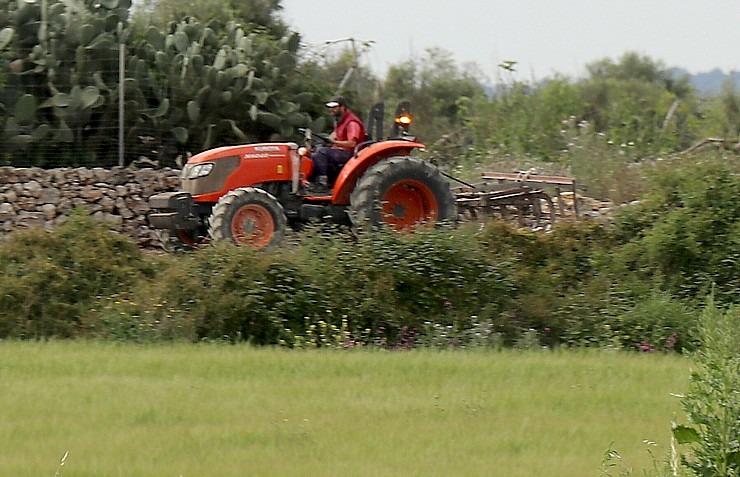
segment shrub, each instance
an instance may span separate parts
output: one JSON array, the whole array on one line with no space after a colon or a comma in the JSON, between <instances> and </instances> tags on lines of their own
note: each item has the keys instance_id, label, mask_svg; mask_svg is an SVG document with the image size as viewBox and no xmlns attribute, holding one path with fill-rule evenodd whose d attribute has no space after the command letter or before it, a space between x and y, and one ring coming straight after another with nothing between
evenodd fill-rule
<instances>
[{"instance_id":1,"label":"shrub","mask_svg":"<svg viewBox=\"0 0 740 477\"><path fill-rule=\"evenodd\" d=\"M652 192L637 206L627 208L617 216L615 236L622 244L614 256L624 272L632 274L640 280L651 282L668 293L688 299L705 296L714 283L718 302L736 304L740 285L740 202L736 199L740 194L740 169L719 155L708 155L686 161L674 161L656 170L651 180Z\"/></svg>"},{"instance_id":2,"label":"shrub","mask_svg":"<svg viewBox=\"0 0 740 477\"><path fill-rule=\"evenodd\" d=\"M681 401L692 425L688 426L674 425L674 435L679 443L691 445L692 452L690 456L684 456L683 461L697 476L734 477L740 475L740 307L731 307L726 310L717 309L712 297L701 316L699 329L700 351L695 355L699 368L691 374L689 393Z\"/></svg>"},{"instance_id":3,"label":"shrub","mask_svg":"<svg viewBox=\"0 0 740 477\"><path fill-rule=\"evenodd\" d=\"M281 253L259 253L247 248L239 248L229 244L220 244L182 258L181 262L167 272L172 275L162 277L167 283L163 292L162 300L170 309L179 310L194 321L195 334L198 339L226 339L230 341L249 340L257 344L267 344L276 343L282 338L285 328L301 328L305 317L316 314L315 307L318 302L313 285L296 265L281 258Z\"/></svg>"},{"instance_id":4,"label":"shrub","mask_svg":"<svg viewBox=\"0 0 740 477\"><path fill-rule=\"evenodd\" d=\"M522 333L537 329L544 344L555 345L565 341L571 344L584 344L581 340L584 334L590 334L589 339L599 335L593 334L599 326L592 326L590 317L595 314L599 323L603 320L603 310L615 302L609 294L613 286L613 278L600 274L598 257L609 249L610 237L605 228L599 224L584 222L565 222L556 224L551 233L541 234L515 228L502 222L492 222L482 231L479 238L489 261L512 261L511 273L515 294L505 334L509 343Z\"/></svg>"},{"instance_id":5,"label":"shrub","mask_svg":"<svg viewBox=\"0 0 740 477\"><path fill-rule=\"evenodd\" d=\"M154 277L154 270L130 240L109 230L81 212L74 212L66 223L52 231L36 229L14 233L0 245L0 337L43 338L54 336L72 337L83 331L80 319L97 296L131 290L137 280Z\"/></svg>"},{"instance_id":6,"label":"shrub","mask_svg":"<svg viewBox=\"0 0 740 477\"><path fill-rule=\"evenodd\" d=\"M346 316L353 336L365 335L369 339L380 339L392 344L422 332L424 322L432 318L441 325L468 329L478 320L497 319L511 304L512 287L507 271L507 264L490 262L484 258L476 238L466 231L443 228L420 231L412 235L393 232L374 233L362 236L356 241L345 240L341 235L314 234L307 236L299 258L304 269L314 281L321 304L316 319L324 319L329 313L338 320Z\"/></svg>"}]
</instances>

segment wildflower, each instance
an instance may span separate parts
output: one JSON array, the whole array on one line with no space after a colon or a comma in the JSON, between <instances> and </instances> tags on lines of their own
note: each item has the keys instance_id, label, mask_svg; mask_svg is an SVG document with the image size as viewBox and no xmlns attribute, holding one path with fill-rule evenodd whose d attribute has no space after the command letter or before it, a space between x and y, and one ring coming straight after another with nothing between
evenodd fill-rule
<instances>
[{"instance_id":1,"label":"wildflower","mask_svg":"<svg viewBox=\"0 0 740 477\"><path fill-rule=\"evenodd\" d=\"M644 341L636 345L637 349L642 352L654 352L655 348L649 343L646 341Z\"/></svg>"}]
</instances>

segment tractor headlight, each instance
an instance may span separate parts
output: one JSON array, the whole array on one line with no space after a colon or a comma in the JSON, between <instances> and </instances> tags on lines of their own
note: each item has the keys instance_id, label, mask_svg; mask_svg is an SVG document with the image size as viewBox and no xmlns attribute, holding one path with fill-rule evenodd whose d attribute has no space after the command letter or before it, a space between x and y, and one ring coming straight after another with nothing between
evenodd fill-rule
<instances>
[{"instance_id":1,"label":"tractor headlight","mask_svg":"<svg viewBox=\"0 0 740 477\"><path fill-rule=\"evenodd\" d=\"M303 146L298 148L297 152L300 157L305 157L309 155L309 150L307 147L303 147Z\"/></svg>"},{"instance_id":2,"label":"tractor headlight","mask_svg":"<svg viewBox=\"0 0 740 477\"><path fill-rule=\"evenodd\" d=\"M403 114L402 114L395 118L395 123L399 125L399 126L406 127L410 126L412 122L412 117L407 113Z\"/></svg>"},{"instance_id":3,"label":"tractor headlight","mask_svg":"<svg viewBox=\"0 0 740 477\"><path fill-rule=\"evenodd\" d=\"M201 164L197 164L192 166L189 170L185 171L184 178L189 179L195 179L201 177L207 176L212 170L215 164L211 163L203 163Z\"/></svg>"}]
</instances>

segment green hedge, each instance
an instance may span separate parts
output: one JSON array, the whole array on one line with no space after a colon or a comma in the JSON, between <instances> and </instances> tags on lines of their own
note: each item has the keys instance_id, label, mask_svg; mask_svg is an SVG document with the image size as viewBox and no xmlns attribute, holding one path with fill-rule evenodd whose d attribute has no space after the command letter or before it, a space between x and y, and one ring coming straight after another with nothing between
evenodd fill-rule
<instances>
[{"instance_id":1,"label":"green hedge","mask_svg":"<svg viewBox=\"0 0 740 477\"><path fill-rule=\"evenodd\" d=\"M706 294L713 286L715 299L722 306L740 302L740 219L738 167L719 155L699 160L680 160L656 168L650 194L620 212L609 226L588 221L562 222L545 234L516 229L502 222L421 231L415 234L377 233L355 236L345 230L317 227L301 232L293 242L268 254L222 244L188 254L160 255L137 250L131 242L78 212L54 231L18 231L0 244L0 338L94 338L143 342L174 339L244 341L262 345L307 346L459 347L482 346L591 346L626 348L644 351L693 349L692 330Z\"/></svg>"}]
</instances>

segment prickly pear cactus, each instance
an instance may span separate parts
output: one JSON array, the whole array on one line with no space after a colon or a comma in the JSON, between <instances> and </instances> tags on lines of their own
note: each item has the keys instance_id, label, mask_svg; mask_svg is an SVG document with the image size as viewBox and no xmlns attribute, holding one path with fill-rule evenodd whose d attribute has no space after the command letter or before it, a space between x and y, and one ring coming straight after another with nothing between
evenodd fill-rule
<instances>
[{"instance_id":1,"label":"prickly pear cactus","mask_svg":"<svg viewBox=\"0 0 740 477\"><path fill-rule=\"evenodd\" d=\"M125 39L130 0L66 0L62 3L52 0L26 0L18 1L0 0L0 43L8 60L9 68L0 98L0 107L6 114L0 146L0 161L8 162L11 156L13 165L105 165L109 150L115 151L110 138L114 136L116 111L112 91L116 88L118 44Z\"/></svg>"},{"instance_id":2,"label":"prickly pear cactus","mask_svg":"<svg viewBox=\"0 0 740 477\"><path fill-rule=\"evenodd\" d=\"M205 25L190 17L178 23L171 23L165 33L151 26L133 47L128 69L132 74L132 94L136 97L154 99L156 107L146 114L147 121L141 124L142 131L146 126L155 131L153 135L175 141L177 148L189 152L195 152L222 144L250 142L292 137L296 127L311 125L311 117L302 110L302 105L311 100L310 95L290 94L290 79L295 68L298 38L296 34L277 40L258 30L248 30L232 21L224 25L214 22ZM167 101L167 108L160 107Z\"/></svg>"},{"instance_id":3,"label":"prickly pear cactus","mask_svg":"<svg viewBox=\"0 0 740 477\"><path fill-rule=\"evenodd\" d=\"M9 64L0 98L2 133L0 144L0 164L52 166L69 165L111 166L118 163L119 97L123 88L126 163L142 155L171 166L176 158L222 144L293 137L296 127L312 125L312 119L305 111L313 96L296 89L293 82L299 39L295 33L277 40L256 26L245 27L233 22L204 24L191 17L170 24L166 32L153 28L137 32L127 23L132 0L0 0L0 50ZM119 66L121 49L124 55L125 79L120 85Z\"/></svg>"}]
</instances>

